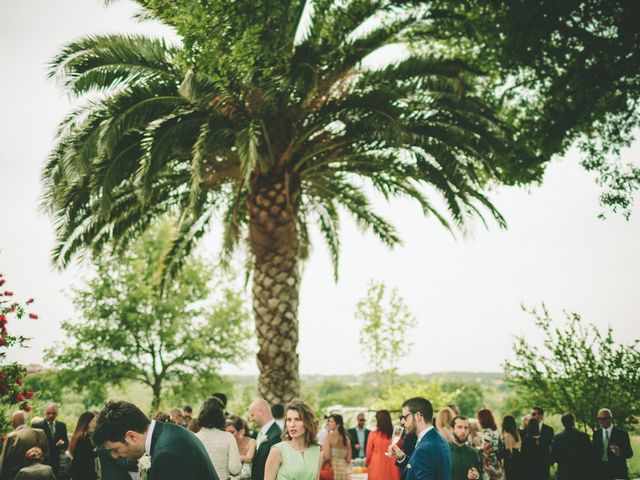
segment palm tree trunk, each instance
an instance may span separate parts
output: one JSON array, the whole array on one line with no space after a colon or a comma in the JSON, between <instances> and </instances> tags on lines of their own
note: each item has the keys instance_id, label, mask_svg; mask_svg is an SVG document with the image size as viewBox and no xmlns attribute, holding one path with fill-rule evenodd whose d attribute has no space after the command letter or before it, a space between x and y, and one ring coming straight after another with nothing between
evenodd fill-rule
<instances>
[{"instance_id":1,"label":"palm tree trunk","mask_svg":"<svg viewBox=\"0 0 640 480\"><path fill-rule=\"evenodd\" d=\"M261 396L270 403L285 403L299 395L300 389L298 368L299 360L297 351L298 339L298 320L297 315L299 296L300 276L298 267L299 255L299 242L296 221L299 188L282 173L272 173L256 178L248 202L250 217L250 240L253 256L253 308L259 349L257 359L260 372L258 388Z\"/></svg>"}]
</instances>

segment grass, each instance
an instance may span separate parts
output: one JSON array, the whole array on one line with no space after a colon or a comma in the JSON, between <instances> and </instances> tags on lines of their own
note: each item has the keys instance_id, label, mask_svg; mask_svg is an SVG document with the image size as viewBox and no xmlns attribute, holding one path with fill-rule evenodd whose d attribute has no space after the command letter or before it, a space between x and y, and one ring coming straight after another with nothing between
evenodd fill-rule
<instances>
[{"instance_id":1,"label":"grass","mask_svg":"<svg viewBox=\"0 0 640 480\"><path fill-rule=\"evenodd\" d=\"M631 479L635 479L640 478L640 435L631 436L631 446L634 454L632 458L628 459L629 475Z\"/></svg>"}]
</instances>

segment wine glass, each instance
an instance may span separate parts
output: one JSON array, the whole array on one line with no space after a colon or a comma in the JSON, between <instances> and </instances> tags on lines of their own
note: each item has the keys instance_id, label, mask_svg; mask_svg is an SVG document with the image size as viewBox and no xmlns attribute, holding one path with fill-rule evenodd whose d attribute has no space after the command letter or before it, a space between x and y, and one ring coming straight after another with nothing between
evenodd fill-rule
<instances>
[{"instance_id":1,"label":"wine glass","mask_svg":"<svg viewBox=\"0 0 640 480\"><path fill-rule=\"evenodd\" d=\"M404 427L400 425L396 425L393 430L392 436L391 439L391 445L396 445L402 436L404 429ZM389 456L393 455L389 452L385 452L385 455Z\"/></svg>"}]
</instances>

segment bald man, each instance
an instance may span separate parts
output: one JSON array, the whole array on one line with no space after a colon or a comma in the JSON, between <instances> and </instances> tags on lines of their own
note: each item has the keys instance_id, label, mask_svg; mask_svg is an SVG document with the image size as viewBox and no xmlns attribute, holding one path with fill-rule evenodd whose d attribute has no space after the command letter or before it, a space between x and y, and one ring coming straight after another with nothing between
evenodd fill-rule
<instances>
[{"instance_id":1,"label":"bald man","mask_svg":"<svg viewBox=\"0 0 640 480\"><path fill-rule=\"evenodd\" d=\"M48 443L44 432L40 429L29 428L26 424L24 411L17 411L12 414L12 425L14 430L9 434L3 446L0 458L0 480L12 480L23 465L24 457L27 451L34 447L39 447L43 452L45 458L48 458Z\"/></svg>"},{"instance_id":2,"label":"bald man","mask_svg":"<svg viewBox=\"0 0 640 480\"><path fill-rule=\"evenodd\" d=\"M594 431L592 440L593 450L598 471L598 480L629 479L627 463L627 459L632 457L633 453L630 442L629 434L625 431L613 425L613 416L611 410L607 408L603 408L598 411L597 419L600 427Z\"/></svg>"},{"instance_id":3,"label":"bald man","mask_svg":"<svg viewBox=\"0 0 640 480\"><path fill-rule=\"evenodd\" d=\"M256 439L257 443L257 448L252 463L252 467L251 476L252 480L263 480L266 460L272 446L281 441L282 431L273 418L270 405L264 399L257 399L252 402L249 408L249 413L251 421L260 429Z\"/></svg>"},{"instance_id":4,"label":"bald man","mask_svg":"<svg viewBox=\"0 0 640 480\"><path fill-rule=\"evenodd\" d=\"M60 455L66 451L69 445L66 424L57 420L58 412L58 406L54 403L48 403L45 407L45 421L33 425L34 428L42 429L46 435L50 457L48 464L52 467L56 476L58 476L60 469Z\"/></svg>"}]
</instances>

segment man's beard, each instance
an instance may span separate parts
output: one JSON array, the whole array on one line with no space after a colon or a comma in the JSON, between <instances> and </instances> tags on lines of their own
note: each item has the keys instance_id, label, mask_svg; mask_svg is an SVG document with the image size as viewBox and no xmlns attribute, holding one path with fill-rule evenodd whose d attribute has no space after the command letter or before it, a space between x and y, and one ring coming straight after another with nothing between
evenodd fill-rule
<instances>
[{"instance_id":1,"label":"man's beard","mask_svg":"<svg viewBox=\"0 0 640 480\"><path fill-rule=\"evenodd\" d=\"M461 439L459 436L454 433L453 432L453 436L455 439L456 443L461 444L459 445L466 443L468 436L468 434L464 436L465 437Z\"/></svg>"}]
</instances>

